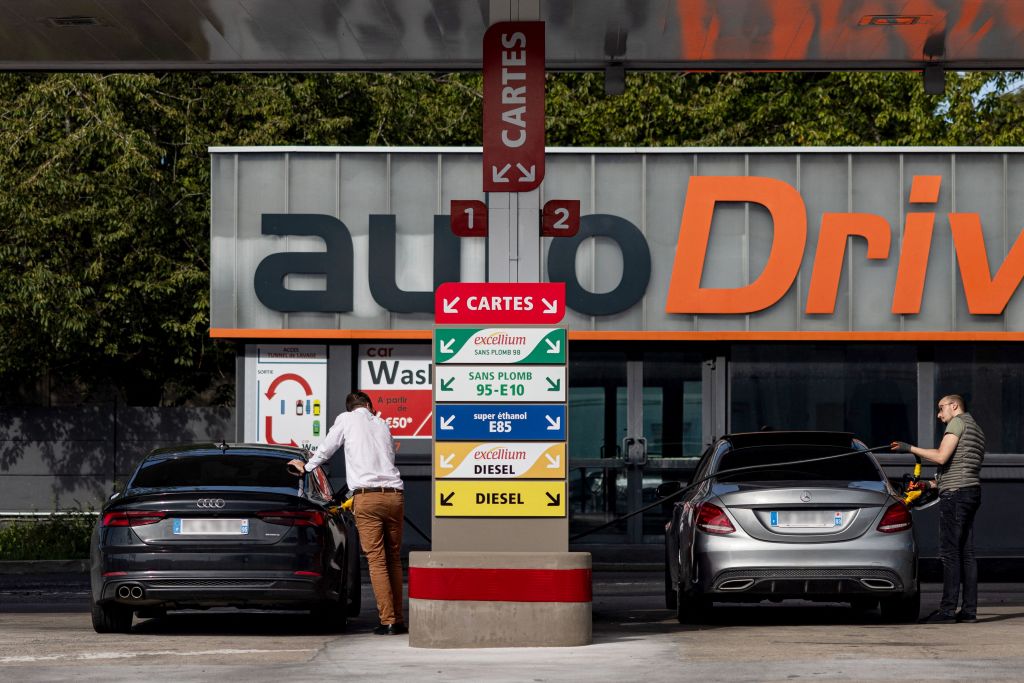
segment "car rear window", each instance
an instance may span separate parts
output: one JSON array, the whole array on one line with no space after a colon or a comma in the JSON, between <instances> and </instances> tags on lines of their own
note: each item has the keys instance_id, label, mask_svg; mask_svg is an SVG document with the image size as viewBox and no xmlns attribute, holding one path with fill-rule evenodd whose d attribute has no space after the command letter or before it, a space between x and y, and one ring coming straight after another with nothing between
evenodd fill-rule
<instances>
[{"instance_id":1,"label":"car rear window","mask_svg":"<svg viewBox=\"0 0 1024 683\"><path fill-rule=\"evenodd\" d=\"M209 486L266 487L296 488L299 478L289 473L286 466L287 460L281 458L231 454L227 455L218 454L201 456L192 455L145 462L130 484L131 488L196 487Z\"/></svg>"},{"instance_id":2,"label":"car rear window","mask_svg":"<svg viewBox=\"0 0 1024 683\"><path fill-rule=\"evenodd\" d=\"M840 454L851 450L847 448L824 446L781 445L742 448L722 454L716 472L757 466L758 469L719 476L720 481L881 481L881 473L867 453L859 452L848 456L813 462L789 465L782 463Z\"/></svg>"}]
</instances>

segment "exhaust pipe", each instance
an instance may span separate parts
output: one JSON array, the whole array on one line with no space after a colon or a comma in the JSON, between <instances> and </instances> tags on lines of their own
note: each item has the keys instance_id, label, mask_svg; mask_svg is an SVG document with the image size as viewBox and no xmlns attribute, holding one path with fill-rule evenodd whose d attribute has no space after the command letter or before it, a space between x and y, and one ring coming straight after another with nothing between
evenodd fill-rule
<instances>
[{"instance_id":1,"label":"exhaust pipe","mask_svg":"<svg viewBox=\"0 0 1024 683\"><path fill-rule=\"evenodd\" d=\"M719 584L718 590L727 591L741 591L750 588L754 583L754 579L732 579L730 580L726 580Z\"/></svg>"},{"instance_id":2,"label":"exhaust pipe","mask_svg":"<svg viewBox=\"0 0 1024 683\"><path fill-rule=\"evenodd\" d=\"M118 588L116 593L117 597L123 600L141 600L144 596L144 592L141 586L137 584L121 584Z\"/></svg>"},{"instance_id":3,"label":"exhaust pipe","mask_svg":"<svg viewBox=\"0 0 1024 683\"><path fill-rule=\"evenodd\" d=\"M895 588L895 584L887 579L868 578L870 579L862 579L861 583L869 589L878 590L891 590Z\"/></svg>"}]
</instances>

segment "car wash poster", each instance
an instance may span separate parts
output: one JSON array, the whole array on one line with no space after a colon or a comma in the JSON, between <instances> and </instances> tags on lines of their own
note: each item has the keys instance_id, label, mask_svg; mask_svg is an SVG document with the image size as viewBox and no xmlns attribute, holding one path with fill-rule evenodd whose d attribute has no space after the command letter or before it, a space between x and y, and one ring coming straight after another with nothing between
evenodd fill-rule
<instances>
[{"instance_id":1,"label":"car wash poster","mask_svg":"<svg viewBox=\"0 0 1024 683\"><path fill-rule=\"evenodd\" d=\"M313 345L249 345L246 349L246 366L245 439L249 442L306 447L315 453L331 424L325 415L327 378L327 346Z\"/></svg>"},{"instance_id":2,"label":"car wash poster","mask_svg":"<svg viewBox=\"0 0 1024 683\"><path fill-rule=\"evenodd\" d=\"M432 415L433 367L430 347L424 345L402 344L375 344L371 345L360 345L358 357L358 388L368 394L373 401L375 410L388 424L395 439L429 439L432 435Z\"/></svg>"}]
</instances>

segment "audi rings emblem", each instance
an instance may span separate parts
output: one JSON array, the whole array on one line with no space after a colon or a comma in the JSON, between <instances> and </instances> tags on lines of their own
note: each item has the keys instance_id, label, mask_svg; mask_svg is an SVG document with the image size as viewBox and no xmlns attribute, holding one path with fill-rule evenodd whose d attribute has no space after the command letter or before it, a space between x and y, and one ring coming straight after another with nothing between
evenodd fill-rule
<instances>
[{"instance_id":1,"label":"audi rings emblem","mask_svg":"<svg viewBox=\"0 0 1024 683\"><path fill-rule=\"evenodd\" d=\"M215 499L199 499L197 502L197 507L202 508L208 508L219 509L225 507L225 500L217 498Z\"/></svg>"}]
</instances>

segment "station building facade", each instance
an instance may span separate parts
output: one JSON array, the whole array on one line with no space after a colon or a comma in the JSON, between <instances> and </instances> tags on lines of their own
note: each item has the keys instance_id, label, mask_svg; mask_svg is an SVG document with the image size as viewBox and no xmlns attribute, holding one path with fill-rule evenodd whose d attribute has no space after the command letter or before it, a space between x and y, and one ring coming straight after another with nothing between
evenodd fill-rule
<instances>
[{"instance_id":1,"label":"station building facade","mask_svg":"<svg viewBox=\"0 0 1024 683\"><path fill-rule=\"evenodd\" d=\"M934 405L943 394L962 393L987 434L986 500L978 533L980 554L1016 554L1017 541L998 531L1024 516L1013 504L1024 460L1021 414L1024 407L1024 297L1018 292L1024 272L1024 151L1014 148L929 148L641 149L549 149L537 206L555 198L581 201L579 233L541 239L541 281L566 282L569 343L569 471L570 535L582 542L647 543L660 541L664 513L656 509L585 537L587 531L655 500L654 489L662 480L687 478L702 451L722 434L766 428L847 430L873 447L896 439L933 446L942 435ZM469 148L288 148L211 148L211 335L238 342L237 440L292 440L315 448L354 387L375 395L401 445L398 462L410 487L410 513L429 529L431 450L429 418L434 289L444 281L487 282L487 238L456 238L449 229L452 200L488 200L480 190L481 151ZM912 464L904 456L882 456L888 473L896 478ZM926 554L935 535L925 530L920 537Z\"/></svg>"}]
</instances>

